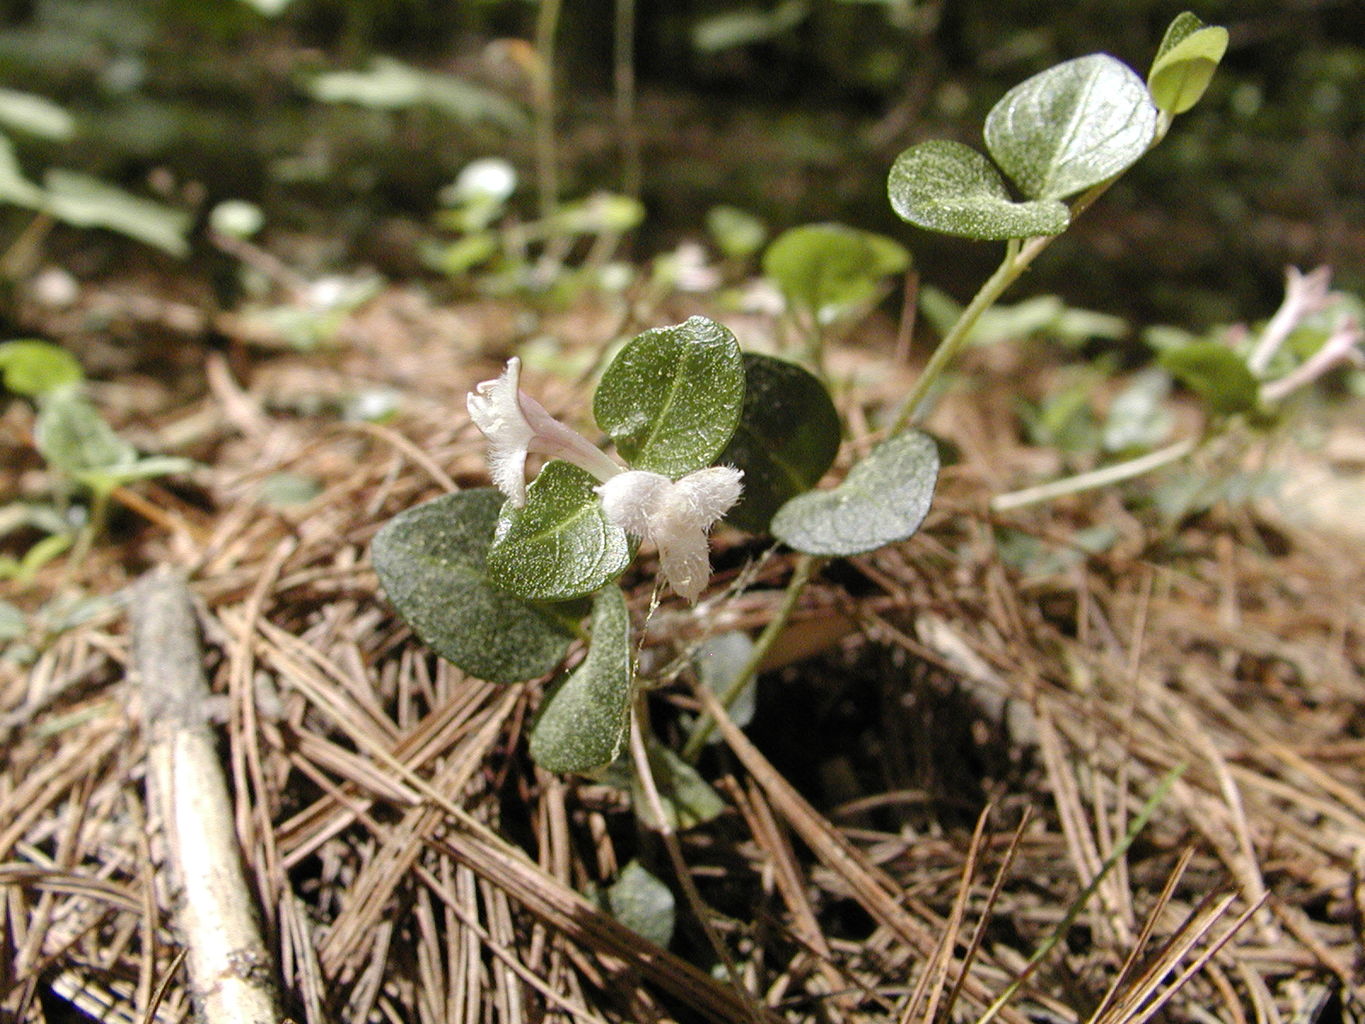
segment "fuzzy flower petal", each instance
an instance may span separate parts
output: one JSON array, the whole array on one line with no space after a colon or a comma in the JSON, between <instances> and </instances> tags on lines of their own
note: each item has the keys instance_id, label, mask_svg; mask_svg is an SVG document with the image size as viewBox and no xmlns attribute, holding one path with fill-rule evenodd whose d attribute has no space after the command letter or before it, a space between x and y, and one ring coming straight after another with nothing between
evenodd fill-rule
<instances>
[{"instance_id":1,"label":"fuzzy flower petal","mask_svg":"<svg viewBox=\"0 0 1365 1024\"><path fill-rule=\"evenodd\" d=\"M673 589L690 602L695 604L710 578L709 552L706 536L712 525L738 500L742 489L742 472L731 467L720 466L699 470L674 481L663 475L645 471L622 472L597 488L607 517L622 529L656 545L660 554L660 572Z\"/></svg>"},{"instance_id":2,"label":"fuzzy flower petal","mask_svg":"<svg viewBox=\"0 0 1365 1024\"><path fill-rule=\"evenodd\" d=\"M524 505L526 500L525 463L529 448L536 432L524 413L519 398L520 359L512 357L499 378L479 383L467 397L467 408L473 422L489 441L488 457L492 482L518 506Z\"/></svg>"},{"instance_id":3,"label":"fuzzy flower petal","mask_svg":"<svg viewBox=\"0 0 1365 1024\"><path fill-rule=\"evenodd\" d=\"M528 453L532 452L569 461L605 482L622 470L611 458L576 432L554 418L535 400L519 389L521 361L513 356L499 378L479 383L467 398L467 407L472 420L489 441L488 457L492 482L519 508L526 503L525 465Z\"/></svg>"}]
</instances>

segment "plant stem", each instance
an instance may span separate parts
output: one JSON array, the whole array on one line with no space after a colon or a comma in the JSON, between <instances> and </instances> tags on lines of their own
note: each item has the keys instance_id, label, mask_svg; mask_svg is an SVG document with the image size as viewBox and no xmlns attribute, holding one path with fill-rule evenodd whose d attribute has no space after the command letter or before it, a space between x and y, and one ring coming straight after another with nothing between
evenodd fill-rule
<instances>
[{"instance_id":1,"label":"plant stem","mask_svg":"<svg viewBox=\"0 0 1365 1024\"><path fill-rule=\"evenodd\" d=\"M642 173L640 136L635 116L636 97L635 50L636 0L616 0L614 52L615 111L622 153L622 191L629 197L638 198L641 189Z\"/></svg>"},{"instance_id":2,"label":"plant stem","mask_svg":"<svg viewBox=\"0 0 1365 1024\"><path fill-rule=\"evenodd\" d=\"M728 709L757 674L764 659L784 629L799 599L817 564L816 556L802 554L797 558L781 604L758 637L747 661L724 692L717 697L721 706ZM680 755L689 762L694 762L700 754L715 726L714 719L703 711Z\"/></svg>"},{"instance_id":3,"label":"plant stem","mask_svg":"<svg viewBox=\"0 0 1365 1024\"><path fill-rule=\"evenodd\" d=\"M1140 457L1072 476L997 496L991 500L989 508L994 512L1003 512L1107 486L1137 477L1180 460L1198 449L1204 442L1204 438L1186 438Z\"/></svg>"},{"instance_id":4,"label":"plant stem","mask_svg":"<svg viewBox=\"0 0 1365 1024\"><path fill-rule=\"evenodd\" d=\"M713 951L724 966L735 992L744 1002L751 1024L764 1024L764 1015L745 986L738 965L711 923L706 906L690 874L676 832L669 823L660 793L650 765L646 740L647 716L644 693L636 693L633 703L629 744L632 759L649 810L656 820L657 828L690 911L700 924Z\"/></svg>"},{"instance_id":5,"label":"plant stem","mask_svg":"<svg viewBox=\"0 0 1365 1024\"><path fill-rule=\"evenodd\" d=\"M535 115L536 152L539 216L549 224L556 210L558 198L557 155L555 131L554 70L554 51L562 0L540 0L536 24L536 73L533 80Z\"/></svg>"},{"instance_id":6,"label":"plant stem","mask_svg":"<svg viewBox=\"0 0 1365 1024\"><path fill-rule=\"evenodd\" d=\"M920 411L928 394L949 365L956 359L968 342L971 331L981 316L1031 264L1036 257L1058 236L1039 236L1028 239L1012 239L1007 242L1006 254L1000 265L969 302L932 355L888 431L888 436L894 436L923 418ZM1117 175L1090 188L1075 200L1070 209L1070 217L1072 222L1110 187Z\"/></svg>"}]
</instances>

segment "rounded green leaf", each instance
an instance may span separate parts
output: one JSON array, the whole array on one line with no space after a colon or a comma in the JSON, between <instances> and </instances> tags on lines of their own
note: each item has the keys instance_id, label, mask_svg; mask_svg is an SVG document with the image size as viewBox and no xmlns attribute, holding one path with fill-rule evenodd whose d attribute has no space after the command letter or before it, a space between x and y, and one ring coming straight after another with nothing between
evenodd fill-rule
<instances>
[{"instance_id":1,"label":"rounded green leaf","mask_svg":"<svg viewBox=\"0 0 1365 1024\"><path fill-rule=\"evenodd\" d=\"M0 377L11 392L29 397L36 397L82 383L83 372L79 363L68 351L50 343L33 339L21 339L0 344Z\"/></svg>"},{"instance_id":2,"label":"rounded green leaf","mask_svg":"<svg viewBox=\"0 0 1365 1024\"><path fill-rule=\"evenodd\" d=\"M118 435L106 422L92 404L77 392L70 390L59 390L49 394L41 406L35 425L35 437L39 450L50 465L77 478L82 478L92 473L106 473L128 468L137 461L137 452L133 445Z\"/></svg>"},{"instance_id":3,"label":"rounded green leaf","mask_svg":"<svg viewBox=\"0 0 1365 1024\"><path fill-rule=\"evenodd\" d=\"M929 140L902 152L893 165L888 180L888 194L892 207L902 219L926 229L979 240L1000 240L1060 234L1070 222L1067 205L1054 199L1014 202L997 170L984 155L963 144L947 140Z\"/></svg>"},{"instance_id":4,"label":"rounded green leaf","mask_svg":"<svg viewBox=\"0 0 1365 1024\"><path fill-rule=\"evenodd\" d=\"M1122 62L1106 54L1095 54L1062 63L1034 76L1009 91L987 115L984 131L987 148L997 163L1024 194L1037 199L1060 199L1082 191L1123 171L1145 153L1156 133L1158 112L1143 81Z\"/></svg>"},{"instance_id":5,"label":"rounded green leaf","mask_svg":"<svg viewBox=\"0 0 1365 1024\"><path fill-rule=\"evenodd\" d=\"M1227 29L1220 27L1205 27L1198 17L1187 11L1172 20L1150 69L1147 82L1150 93L1158 108L1172 115L1184 113L1196 104L1204 93L1217 67L1226 52L1228 41Z\"/></svg>"},{"instance_id":6,"label":"rounded green leaf","mask_svg":"<svg viewBox=\"0 0 1365 1024\"><path fill-rule=\"evenodd\" d=\"M525 507L505 505L487 554L487 573L492 584L523 598L544 601L562 601L591 594L626 570L633 556L625 532L608 521L593 487L598 482L590 474L566 461L550 460L528 489Z\"/></svg>"},{"instance_id":7,"label":"rounded green leaf","mask_svg":"<svg viewBox=\"0 0 1365 1024\"><path fill-rule=\"evenodd\" d=\"M1196 342L1177 348L1163 351L1158 358L1159 364L1198 395L1215 415L1231 415L1253 411L1258 404L1259 384L1242 357L1218 342Z\"/></svg>"},{"instance_id":8,"label":"rounded green leaf","mask_svg":"<svg viewBox=\"0 0 1365 1024\"><path fill-rule=\"evenodd\" d=\"M553 772L585 772L608 765L622 752L628 732L632 685L629 617L624 597L619 587L609 586L600 591L594 600L590 645L582 665L549 689L531 730L529 747L532 758L543 768Z\"/></svg>"},{"instance_id":9,"label":"rounded green leaf","mask_svg":"<svg viewBox=\"0 0 1365 1024\"><path fill-rule=\"evenodd\" d=\"M649 941L660 947L667 947L672 937L675 924L675 899L668 886L642 866L638 861L632 860L621 870L617 880L607 891L607 903L613 917Z\"/></svg>"},{"instance_id":10,"label":"rounded green leaf","mask_svg":"<svg viewBox=\"0 0 1365 1024\"><path fill-rule=\"evenodd\" d=\"M879 283L887 275L903 271L910 266L910 253L892 239L836 223L802 225L784 232L767 249L763 258L763 271L778 284L791 306L808 311L822 319L875 297Z\"/></svg>"},{"instance_id":11,"label":"rounded green leaf","mask_svg":"<svg viewBox=\"0 0 1365 1024\"><path fill-rule=\"evenodd\" d=\"M645 331L625 346L604 373L594 398L594 417L632 467L676 477L712 465L735 431L743 405L744 373L739 345L730 330L707 318L695 315L682 324Z\"/></svg>"},{"instance_id":12,"label":"rounded green leaf","mask_svg":"<svg viewBox=\"0 0 1365 1024\"><path fill-rule=\"evenodd\" d=\"M861 554L910 537L918 530L930 508L939 469L938 449L932 438L918 431L908 431L882 443L852 469L843 483L832 490L807 493L789 501L772 520L772 532L777 538L798 551L816 555L839 556Z\"/></svg>"},{"instance_id":13,"label":"rounded green leaf","mask_svg":"<svg viewBox=\"0 0 1365 1024\"><path fill-rule=\"evenodd\" d=\"M554 608L539 606L493 587L486 576L485 557L504 499L497 489L483 488L444 496L409 509L390 520L375 536L372 547L372 562L391 604L424 643L471 675L495 683L519 682L546 674L560 662L573 635L569 627L555 615Z\"/></svg>"},{"instance_id":14,"label":"rounded green leaf","mask_svg":"<svg viewBox=\"0 0 1365 1024\"><path fill-rule=\"evenodd\" d=\"M839 416L823 384L809 372L789 362L757 353L744 353L745 393L740 423L718 461L744 471L743 491L739 502L725 517L726 522L753 533L766 531L775 512L790 499L813 488L833 463L838 451L841 430Z\"/></svg>"}]
</instances>

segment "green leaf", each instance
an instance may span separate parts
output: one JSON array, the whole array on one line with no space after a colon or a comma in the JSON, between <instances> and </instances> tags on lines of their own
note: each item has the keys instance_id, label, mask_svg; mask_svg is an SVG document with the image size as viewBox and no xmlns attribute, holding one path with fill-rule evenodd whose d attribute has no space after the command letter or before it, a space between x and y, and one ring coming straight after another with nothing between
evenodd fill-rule
<instances>
[{"instance_id":1,"label":"green leaf","mask_svg":"<svg viewBox=\"0 0 1365 1024\"><path fill-rule=\"evenodd\" d=\"M794 28L809 16L811 8L809 0L785 0L771 10L749 7L718 14L698 22L692 30L692 44L698 51L709 54L774 38Z\"/></svg>"},{"instance_id":2,"label":"green leaf","mask_svg":"<svg viewBox=\"0 0 1365 1024\"><path fill-rule=\"evenodd\" d=\"M0 134L0 201L31 209L35 209L41 206L43 201L43 190L25 178L16 156L11 141L5 136Z\"/></svg>"},{"instance_id":3,"label":"green leaf","mask_svg":"<svg viewBox=\"0 0 1365 1024\"><path fill-rule=\"evenodd\" d=\"M744 353L745 391L739 426L717 461L744 470L744 488L739 503L725 516L726 522L753 533L766 531L775 512L790 499L814 487L834 462L840 442L840 418L823 384L803 368L767 355Z\"/></svg>"},{"instance_id":4,"label":"green leaf","mask_svg":"<svg viewBox=\"0 0 1365 1024\"><path fill-rule=\"evenodd\" d=\"M315 99L331 103L349 103L380 110L434 109L458 121L471 124L489 122L510 130L522 130L529 126L528 118L519 106L504 97L451 75L428 72L391 58L379 57L373 59L366 70L323 73L309 82L309 90Z\"/></svg>"},{"instance_id":5,"label":"green leaf","mask_svg":"<svg viewBox=\"0 0 1365 1024\"><path fill-rule=\"evenodd\" d=\"M629 615L621 589L610 585L599 592L594 601L590 645L582 665L549 689L531 730L529 747L532 758L544 769L554 772L587 772L610 764L622 752L628 734L633 678L631 662Z\"/></svg>"},{"instance_id":6,"label":"green leaf","mask_svg":"<svg viewBox=\"0 0 1365 1024\"><path fill-rule=\"evenodd\" d=\"M485 558L504 499L495 488L481 488L437 498L399 514L387 523L374 538L371 554L375 570L391 603L417 636L437 653L474 676L495 683L518 682L547 674L561 661L574 632L561 617L568 609L537 605L495 588L487 578Z\"/></svg>"},{"instance_id":7,"label":"green leaf","mask_svg":"<svg viewBox=\"0 0 1365 1024\"><path fill-rule=\"evenodd\" d=\"M763 271L776 282L792 307L808 311L825 322L842 310L862 304L875 297L879 284L885 276L905 270L910 264L910 255L903 247L889 238L835 223L802 225L784 232L767 249L763 258Z\"/></svg>"},{"instance_id":8,"label":"green leaf","mask_svg":"<svg viewBox=\"0 0 1365 1024\"><path fill-rule=\"evenodd\" d=\"M0 371L5 387L13 393L31 397L37 397L80 384L84 378L80 364L70 353L56 345L33 339L21 339L0 344Z\"/></svg>"},{"instance_id":9,"label":"green leaf","mask_svg":"<svg viewBox=\"0 0 1365 1024\"><path fill-rule=\"evenodd\" d=\"M667 947L672 937L675 925L675 899L670 888L636 861L632 860L621 870L617 880L607 891L607 904L612 916L647 940L661 947Z\"/></svg>"},{"instance_id":10,"label":"green leaf","mask_svg":"<svg viewBox=\"0 0 1365 1024\"><path fill-rule=\"evenodd\" d=\"M41 96L10 89L0 88L0 126L53 141L66 141L74 134L75 126L74 119L64 108Z\"/></svg>"},{"instance_id":11,"label":"green leaf","mask_svg":"<svg viewBox=\"0 0 1365 1024\"><path fill-rule=\"evenodd\" d=\"M96 178L55 168L47 172L45 179L46 193L43 204L47 212L56 219L75 227L109 229L176 256L186 256L189 251L186 235L192 223L192 216L187 212L135 196Z\"/></svg>"},{"instance_id":12,"label":"green leaf","mask_svg":"<svg viewBox=\"0 0 1365 1024\"><path fill-rule=\"evenodd\" d=\"M104 420L90 402L75 392L59 391L49 395L39 412L35 426L35 436L39 450L52 466L78 479L132 467L137 462L137 452L133 445L119 436Z\"/></svg>"},{"instance_id":13,"label":"green leaf","mask_svg":"<svg viewBox=\"0 0 1365 1024\"><path fill-rule=\"evenodd\" d=\"M882 443L852 469L845 481L833 490L806 493L785 504L772 521L772 534L792 548L809 554L839 556L863 553L910 537L918 530L930 508L939 469L938 449L932 438L918 431L907 431Z\"/></svg>"},{"instance_id":14,"label":"green leaf","mask_svg":"<svg viewBox=\"0 0 1365 1024\"><path fill-rule=\"evenodd\" d=\"M755 646L753 640L741 630L716 635L707 639L694 653L693 658L699 681L720 697L724 695L747 664ZM738 726L743 727L749 724L756 710L757 679L752 677L727 709L730 719ZM721 740L719 732L712 730L707 738L710 743Z\"/></svg>"},{"instance_id":15,"label":"green leaf","mask_svg":"<svg viewBox=\"0 0 1365 1024\"><path fill-rule=\"evenodd\" d=\"M1158 113L1144 83L1131 69L1110 55L1095 54L1058 64L1011 89L988 114L984 129L987 148L998 164L1026 196L1037 199L1063 199L1119 174L1144 154L1155 136Z\"/></svg>"},{"instance_id":16,"label":"green leaf","mask_svg":"<svg viewBox=\"0 0 1365 1024\"><path fill-rule=\"evenodd\" d=\"M612 437L620 453L634 468L661 473L674 478L711 465L735 432L744 402L744 370L738 342L727 328L707 318L695 315L682 324L645 331L623 347L605 372L594 397L594 414L599 427Z\"/></svg>"},{"instance_id":17,"label":"green leaf","mask_svg":"<svg viewBox=\"0 0 1365 1024\"><path fill-rule=\"evenodd\" d=\"M1227 49L1228 34L1226 29L1218 26L1206 27L1192 12L1184 12L1176 17L1169 26L1150 69L1147 82L1151 95L1158 108L1172 115L1184 113L1196 104L1204 93Z\"/></svg>"},{"instance_id":18,"label":"green leaf","mask_svg":"<svg viewBox=\"0 0 1365 1024\"><path fill-rule=\"evenodd\" d=\"M1198 395L1215 415L1231 415L1253 411L1258 404L1259 384L1242 357L1217 341L1194 342L1181 348L1162 350L1157 362Z\"/></svg>"},{"instance_id":19,"label":"green leaf","mask_svg":"<svg viewBox=\"0 0 1365 1024\"><path fill-rule=\"evenodd\" d=\"M607 519L594 487L597 482L589 473L563 460L550 460L527 490L527 504L519 509L508 503L503 510L486 559L489 578L494 585L529 600L564 601L593 593L625 571L633 556L626 533Z\"/></svg>"},{"instance_id":20,"label":"green leaf","mask_svg":"<svg viewBox=\"0 0 1365 1024\"><path fill-rule=\"evenodd\" d=\"M685 830L711 821L725 810L725 802L693 767L670 749L654 740L647 743L647 757L668 823L674 830ZM659 824L637 778L632 774L631 780L632 800L638 818L648 826L657 829Z\"/></svg>"},{"instance_id":21,"label":"green leaf","mask_svg":"<svg viewBox=\"0 0 1365 1024\"><path fill-rule=\"evenodd\" d=\"M904 220L930 230L980 240L1001 240L1059 234L1067 228L1070 214L1065 204L1054 199L1015 202L1011 199L1004 180L987 158L970 147L950 140L928 140L902 152L893 165L888 180L888 193L893 210Z\"/></svg>"},{"instance_id":22,"label":"green leaf","mask_svg":"<svg viewBox=\"0 0 1365 1024\"><path fill-rule=\"evenodd\" d=\"M767 229L759 218L737 207L722 204L709 209L704 217L707 230L725 256L730 259L741 260L754 255L763 245L767 236Z\"/></svg>"}]
</instances>

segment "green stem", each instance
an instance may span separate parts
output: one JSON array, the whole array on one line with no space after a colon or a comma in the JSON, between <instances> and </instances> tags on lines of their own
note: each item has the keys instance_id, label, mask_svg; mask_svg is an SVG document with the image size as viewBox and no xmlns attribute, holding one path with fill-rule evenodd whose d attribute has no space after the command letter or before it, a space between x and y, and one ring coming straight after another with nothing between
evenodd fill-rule
<instances>
[{"instance_id":1,"label":"green stem","mask_svg":"<svg viewBox=\"0 0 1365 1024\"><path fill-rule=\"evenodd\" d=\"M1194 452L1205 442L1205 438L1187 438L1142 456L1105 467L1009 493L996 496L990 503L991 512L1002 512L1104 487L1137 477L1180 460Z\"/></svg>"},{"instance_id":2,"label":"green stem","mask_svg":"<svg viewBox=\"0 0 1365 1024\"><path fill-rule=\"evenodd\" d=\"M614 60L615 111L622 153L622 190L628 196L638 199L641 188L642 170L640 135L635 117L636 97L635 50L636 0L616 0Z\"/></svg>"},{"instance_id":3,"label":"green stem","mask_svg":"<svg viewBox=\"0 0 1365 1024\"><path fill-rule=\"evenodd\" d=\"M923 418L922 408L929 393L947 368L959 355L968 342L971 331L979 319L1057 236L1038 236L1027 240L1013 239L1008 241L1005 257L997 269L978 291L942 340L923 370L887 434L892 437ZM1117 176L1094 186L1077 198L1071 207L1070 218L1072 222L1110 187Z\"/></svg>"},{"instance_id":4,"label":"green stem","mask_svg":"<svg viewBox=\"0 0 1365 1024\"><path fill-rule=\"evenodd\" d=\"M535 128L539 216L550 225L556 211L558 198L557 154L555 131L554 72L554 51L562 0L541 0L536 21L536 47L537 65L533 83L536 120Z\"/></svg>"},{"instance_id":5,"label":"green stem","mask_svg":"<svg viewBox=\"0 0 1365 1024\"><path fill-rule=\"evenodd\" d=\"M814 555L802 554L797 558L781 604L758 637L747 661L717 701L727 710L757 674L764 659L784 629L818 561ZM693 763L700 754L715 726L714 720L704 712L698 720L682 751L682 758Z\"/></svg>"}]
</instances>

